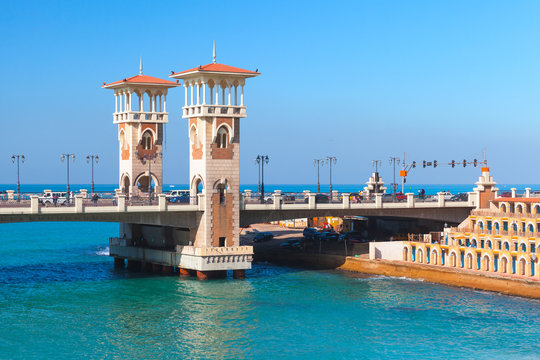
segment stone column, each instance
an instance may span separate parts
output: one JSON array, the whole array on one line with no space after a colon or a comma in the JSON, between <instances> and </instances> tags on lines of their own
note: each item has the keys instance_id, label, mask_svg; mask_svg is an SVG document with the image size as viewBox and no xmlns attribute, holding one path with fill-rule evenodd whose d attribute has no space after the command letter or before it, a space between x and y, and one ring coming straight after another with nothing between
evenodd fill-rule
<instances>
[{"instance_id":1,"label":"stone column","mask_svg":"<svg viewBox=\"0 0 540 360\"><path fill-rule=\"evenodd\" d=\"M159 211L166 211L167 209L166 194L158 194L158 203Z\"/></svg>"},{"instance_id":2,"label":"stone column","mask_svg":"<svg viewBox=\"0 0 540 360\"><path fill-rule=\"evenodd\" d=\"M526 198L530 198L530 194L531 188L525 188L525 196Z\"/></svg>"},{"instance_id":3,"label":"stone column","mask_svg":"<svg viewBox=\"0 0 540 360\"><path fill-rule=\"evenodd\" d=\"M118 212L125 212L126 210L126 195L124 194L118 194L117 197L117 206Z\"/></svg>"},{"instance_id":4,"label":"stone column","mask_svg":"<svg viewBox=\"0 0 540 360\"><path fill-rule=\"evenodd\" d=\"M38 195L31 195L31 213L35 214L38 213L39 213L39 199Z\"/></svg>"},{"instance_id":5,"label":"stone column","mask_svg":"<svg viewBox=\"0 0 540 360\"><path fill-rule=\"evenodd\" d=\"M406 194L407 198L407 207L410 208L414 208L415 202L414 198L414 194L412 193L408 193Z\"/></svg>"},{"instance_id":6,"label":"stone column","mask_svg":"<svg viewBox=\"0 0 540 360\"><path fill-rule=\"evenodd\" d=\"M382 193L376 193L375 196L375 204L376 208L381 208L383 207L382 200Z\"/></svg>"},{"instance_id":7,"label":"stone column","mask_svg":"<svg viewBox=\"0 0 540 360\"><path fill-rule=\"evenodd\" d=\"M75 197L75 209L74 209L76 213L82 213L83 211L83 197L81 194L77 194Z\"/></svg>"},{"instance_id":8,"label":"stone column","mask_svg":"<svg viewBox=\"0 0 540 360\"><path fill-rule=\"evenodd\" d=\"M515 198L516 196L516 188L511 188L512 198Z\"/></svg>"},{"instance_id":9,"label":"stone column","mask_svg":"<svg viewBox=\"0 0 540 360\"><path fill-rule=\"evenodd\" d=\"M350 193L342 193L342 204L344 209L349 209L350 207Z\"/></svg>"},{"instance_id":10,"label":"stone column","mask_svg":"<svg viewBox=\"0 0 540 360\"><path fill-rule=\"evenodd\" d=\"M273 208L278 210L281 209L281 200L282 198L281 193L276 192L272 195L273 199Z\"/></svg>"},{"instance_id":11,"label":"stone column","mask_svg":"<svg viewBox=\"0 0 540 360\"><path fill-rule=\"evenodd\" d=\"M439 192L438 195L438 206L440 207L444 207L445 205L445 203L444 192Z\"/></svg>"},{"instance_id":12,"label":"stone column","mask_svg":"<svg viewBox=\"0 0 540 360\"><path fill-rule=\"evenodd\" d=\"M316 207L316 195L317 194L309 192L311 193L307 193L308 197L308 205L309 209L315 209Z\"/></svg>"},{"instance_id":13,"label":"stone column","mask_svg":"<svg viewBox=\"0 0 540 360\"><path fill-rule=\"evenodd\" d=\"M7 190L7 196L8 200L14 200L14 192L16 191L12 190Z\"/></svg>"}]
</instances>

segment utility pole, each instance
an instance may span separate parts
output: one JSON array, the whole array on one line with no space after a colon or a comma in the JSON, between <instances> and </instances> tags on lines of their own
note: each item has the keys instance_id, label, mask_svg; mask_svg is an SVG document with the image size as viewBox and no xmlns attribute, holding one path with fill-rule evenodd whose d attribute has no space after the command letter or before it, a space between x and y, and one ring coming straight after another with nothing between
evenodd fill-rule
<instances>
[{"instance_id":1,"label":"utility pole","mask_svg":"<svg viewBox=\"0 0 540 360\"><path fill-rule=\"evenodd\" d=\"M320 180L320 174L319 169L320 165L324 165L324 159L314 159L313 162L315 167L316 164L317 168L317 193L320 193L320 183L319 178Z\"/></svg>"},{"instance_id":2,"label":"utility pole","mask_svg":"<svg viewBox=\"0 0 540 360\"><path fill-rule=\"evenodd\" d=\"M99 160L99 156L97 155L87 155L86 157L87 163L91 162L91 193L94 194L94 162L97 164Z\"/></svg>"},{"instance_id":3,"label":"utility pole","mask_svg":"<svg viewBox=\"0 0 540 360\"><path fill-rule=\"evenodd\" d=\"M334 156L327 156L325 160L330 166L330 175L329 192L329 196L330 202L332 199L332 163L335 165L337 161L337 158Z\"/></svg>"},{"instance_id":4,"label":"utility pole","mask_svg":"<svg viewBox=\"0 0 540 360\"><path fill-rule=\"evenodd\" d=\"M393 197L393 201L397 200L396 199L396 186L397 188L396 179L396 165L399 165L400 161L401 160L397 157L390 157L389 159L390 165L393 165L393 180L392 187Z\"/></svg>"},{"instance_id":5,"label":"utility pole","mask_svg":"<svg viewBox=\"0 0 540 360\"><path fill-rule=\"evenodd\" d=\"M255 162L259 165L261 177L260 182L260 199L259 197L260 203L264 203L264 165L269 163L269 156L267 155L259 155L255 158Z\"/></svg>"},{"instance_id":6,"label":"utility pole","mask_svg":"<svg viewBox=\"0 0 540 360\"><path fill-rule=\"evenodd\" d=\"M17 202L20 202L20 161L24 163L25 159L25 156L21 154L16 154L18 155L12 155L11 159L14 164L16 159L17 162Z\"/></svg>"},{"instance_id":7,"label":"utility pole","mask_svg":"<svg viewBox=\"0 0 540 360\"><path fill-rule=\"evenodd\" d=\"M67 169L67 187L66 200L67 205L69 205L70 201L70 194L69 175L69 163L70 157L74 163L75 159L75 154L69 153L65 153L67 154L61 154L61 160L62 162L66 161Z\"/></svg>"}]
</instances>

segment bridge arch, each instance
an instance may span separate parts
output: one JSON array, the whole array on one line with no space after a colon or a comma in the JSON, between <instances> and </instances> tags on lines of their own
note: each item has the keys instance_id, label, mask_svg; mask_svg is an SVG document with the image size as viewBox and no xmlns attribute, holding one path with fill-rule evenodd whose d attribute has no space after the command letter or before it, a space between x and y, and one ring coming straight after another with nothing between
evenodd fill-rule
<instances>
[{"instance_id":1,"label":"bridge arch","mask_svg":"<svg viewBox=\"0 0 540 360\"><path fill-rule=\"evenodd\" d=\"M161 185L158 180L157 176L153 173L150 174L150 180L147 172L143 172L136 176L136 177L133 183L133 186L137 186L137 187L139 191L144 193L148 193L149 180L153 181L154 185L153 187L151 186L152 191L154 192L156 187L157 187Z\"/></svg>"},{"instance_id":2,"label":"bridge arch","mask_svg":"<svg viewBox=\"0 0 540 360\"><path fill-rule=\"evenodd\" d=\"M121 184L121 189L123 194L130 194L131 187L131 183L130 178L128 173L123 173L125 174L122 174L120 182Z\"/></svg>"}]
</instances>

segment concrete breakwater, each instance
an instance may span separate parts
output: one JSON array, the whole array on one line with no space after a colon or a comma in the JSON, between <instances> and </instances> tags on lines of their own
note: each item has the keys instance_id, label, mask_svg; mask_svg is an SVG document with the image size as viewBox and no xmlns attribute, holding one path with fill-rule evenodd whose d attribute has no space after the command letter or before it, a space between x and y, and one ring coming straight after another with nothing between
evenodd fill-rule
<instances>
[{"instance_id":1,"label":"concrete breakwater","mask_svg":"<svg viewBox=\"0 0 540 360\"><path fill-rule=\"evenodd\" d=\"M404 277L414 279L420 279L431 282L448 285L502 293L509 295L540 299L540 282L532 280L503 277L504 276L478 274L458 269L442 268L426 265L422 265L383 260L372 260L353 257L347 257L345 263L338 268L342 270L396 277Z\"/></svg>"}]
</instances>

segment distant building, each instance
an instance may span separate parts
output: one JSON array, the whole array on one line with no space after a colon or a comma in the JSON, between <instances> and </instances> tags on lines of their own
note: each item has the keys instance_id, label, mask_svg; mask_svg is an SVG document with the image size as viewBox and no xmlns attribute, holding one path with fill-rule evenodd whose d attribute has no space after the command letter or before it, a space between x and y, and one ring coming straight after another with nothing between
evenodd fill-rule
<instances>
[{"instance_id":1,"label":"distant building","mask_svg":"<svg viewBox=\"0 0 540 360\"><path fill-rule=\"evenodd\" d=\"M514 188L510 197L499 197L493 181L489 175L489 169L485 168L483 174L478 183L480 192L480 206L471 212L468 218L455 228L447 228L440 238L436 234L416 235L409 235L409 242L403 242L403 260L418 263L495 273L502 275L516 275L526 277L540 278L540 267L537 255L540 251L540 197L531 197L530 189L526 189L524 195L518 196Z\"/></svg>"}]
</instances>

